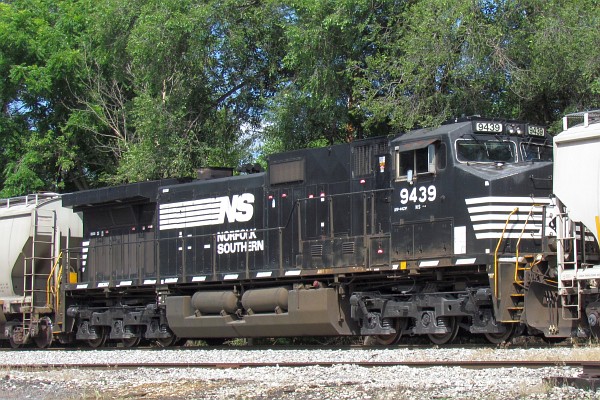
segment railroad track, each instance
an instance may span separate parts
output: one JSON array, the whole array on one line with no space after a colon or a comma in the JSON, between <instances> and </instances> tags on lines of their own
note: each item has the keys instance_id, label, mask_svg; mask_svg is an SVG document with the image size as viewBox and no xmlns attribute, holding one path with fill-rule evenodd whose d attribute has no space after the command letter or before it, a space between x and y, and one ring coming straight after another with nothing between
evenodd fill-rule
<instances>
[{"instance_id":1,"label":"railroad track","mask_svg":"<svg viewBox=\"0 0 600 400\"><path fill-rule=\"evenodd\" d=\"M355 344L347 345L321 345L317 344L303 345L290 344L258 345L221 345L217 346L195 345L190 345L166 347L162 347L155 345L140 346L133 348L125 348L119 343L107 343L106 347L92 348L86 346L76 347L50 347L45 349L41 349L32 346L15 349L9 348L0 348L0 352L41 351L88 351L92 352L103 351L136 350L151 351L174 350L180 349L187 350L228 350L249 351L272 350L336 350L340 351L353 350L383 350L408 349L415 350L441 348L444 349L496 349L500 348L527 349L572 348L577 346L567 341L551 344L538 341L533 343L526 342L522 343L499 344L479 343L471 343L436 345L415 343L417 344L398 344L390 346L370 345Z\"/></svg>"},{"instance_id":2,"label":"railroad track","mask_svg":"<svg viewBox=\"0 0 600 400\"><path fill-rule=\"evenodd\" d=\"M245 368L274 367L286 367L293 368L319 366L324 367L329 367L341 365L351 365L365 367L384 367L405 366L417 368L440 367L458 367L476 369L507 368L541 368L561 366L584 368L600 372L600 363L593 363L581 361L564 361L530 360L523 361L505 360L487 361L363 361L322 361L300 362L210 362L176 363L81 363L58 363L36 364L13 364L5 365L5 368L30 370L67 369L89 369L154 368L159 369L192 368L232 369Z\"/></svg>"}]
</instances>

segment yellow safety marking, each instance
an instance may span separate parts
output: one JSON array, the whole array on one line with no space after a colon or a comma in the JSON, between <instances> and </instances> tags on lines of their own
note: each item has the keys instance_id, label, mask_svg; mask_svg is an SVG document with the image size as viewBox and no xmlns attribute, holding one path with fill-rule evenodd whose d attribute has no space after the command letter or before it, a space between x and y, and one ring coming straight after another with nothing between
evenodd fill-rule
<instances>
[{"instance_id":1,"label":"yellow safety marking","mask_svg":"<svg viewBox=\"0 0 600 400\"><path fill-rule=\"evenodd\" d=\"M405 261L401 261L400 264L400 269L402 270L406 270L407 268L407 262Z\"/></svg>"},{"instance_id":2,"label":"yellow safety marking","mask_svg":"<svg viewBox=\"0 0 600 400\"><path fill-rule=\"evenodd\" d=\"M600 238L600 216L595 216L596 227L597 231L597 237Z\"/></svg>"}]
</instances>

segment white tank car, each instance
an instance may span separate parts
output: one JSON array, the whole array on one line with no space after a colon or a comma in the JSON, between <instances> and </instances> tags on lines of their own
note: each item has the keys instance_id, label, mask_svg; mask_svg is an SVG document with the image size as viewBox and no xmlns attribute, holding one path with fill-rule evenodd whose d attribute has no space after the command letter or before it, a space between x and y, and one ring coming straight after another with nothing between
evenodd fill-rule
<instances>
[{"instance_id":1,"label":"white tank car","mask_svg":"<svg viewBox=\"0 0 600 400\"><path fill-rule=\"evenodd\" d=\"M554 138L554 173L553 191L562 207L556 218L558 290L562 305L561 314L563 322L576 321L587 315L589 328L595 336L600 336L600 304L597 300L600 292L600 260L595 249L600 237L600 110L566 115L563 120L563 132ZM581 333L587 329L580 324L578 335L587 336Z\"/></svg>"},{"instance_id":2,"label":"white tank car","mask_svg":"<svg viewBox=\"0 0 600 400\"><path fill-rule=\"evenodd\" d=\"M82 238L82 224L81 217L70 209L62 207L61 196L52 192L0 200L0 303L2 307L1 319L10 317L11 313L23 313L23 308L31 305L33 299L33 306L47 308L47 286L54 279L49 279L50 274L58 275L57 259L60 253L60 248L66 247L69 238Z\"/></svg>"},{"instance_id":3,"label":"white tank car","mask_svg":"<svg viewBox=\"0 0 600 400\"><path fill-rule=\"evenodd\" d=\"M554 193L565 206L571 220L583 223L588 230L592 232L598 242L600 239L600 110L571 114L564 117L563 122L564 131L554 138Z\"/></svg>"}]
</instances>

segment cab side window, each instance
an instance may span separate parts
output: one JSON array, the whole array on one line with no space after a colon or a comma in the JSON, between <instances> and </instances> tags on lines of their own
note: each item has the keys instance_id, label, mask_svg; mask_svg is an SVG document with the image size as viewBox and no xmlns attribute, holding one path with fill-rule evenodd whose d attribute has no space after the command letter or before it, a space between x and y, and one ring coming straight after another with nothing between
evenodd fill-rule
<instances>
[{"instance_id":1,"label":"cab side window","mask_svg":"<svg viewBox=\"0 0 600 400\"><path fill-rule=\"evenodd\" d=\"M433 174L435 174L437 170L436 165L436 146L434 142L425 147L403 151L401 148L395 150L396 181L406 180L411 181L419 176Z\"/></svg>"}]
</instances>

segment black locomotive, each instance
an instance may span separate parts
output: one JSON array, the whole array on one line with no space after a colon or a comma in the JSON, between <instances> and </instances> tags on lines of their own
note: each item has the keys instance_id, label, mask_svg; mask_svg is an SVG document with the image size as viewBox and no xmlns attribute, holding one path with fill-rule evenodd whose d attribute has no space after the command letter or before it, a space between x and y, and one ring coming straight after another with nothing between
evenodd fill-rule
<instances>
[{"instance_id":1,"label":"black locomotive","mask_svg":"<svg viewBox=\"0 0 600 400\"><path fill-rule=\"evenodd\" d=\"M169 346L180 339L201 338L211 342L237 337L369 335L382 344L396 343L403 334L426 335L437 345L453 341L461 329L487 337L493 343L505 341L519 326L531 334L565 336L580 328L582 321L574 320L556 331L543 330L548 318L526 314L525 305L530 283L548 284L556 274L554 227L552 223L552 142L544 128L520 122L485 119L474 117L393 137L381 137L328 147L294 151L270 156L267 171L232 176L229 169L207 169L194 181L169 180L140 183L63 195L63 205L82 213L84 230L81 246L68 249L63 256L64 273L73 277L62 282L57 312L61 341L85 341L94 348L111 339L132 347L145 338Z\"/></svg>"},{"instance_id":2,"label":"black locomotive","mask_svg":"<svg viewBox=\"0 0 600 400\"><path fill-rule=\"evenodd\" d=\"M432 129L423 129L391 138L382 137L322 148L301 150L270 156L267 172L221 177L227 170L207 170L213 179L148 182L64 195L63 204L83 213L84 231L82 248L70 250L66 259L78 282L63 285L65 332L96 347L108 339L135 346L142 339L155 339L168 346L181 338L219 339L237 337L264 337L316 335L372 335L381 343L394 343L403 333L426 334L435 344L453 341L460 328L485 335L492 341L505 340L522 321L527 274L548 275L539 261L532 271L533 258L547 256L546 208L550 204L552 165L552 143L542 127L515 122L473 118Z\"/></svg>"}]
</instances>

